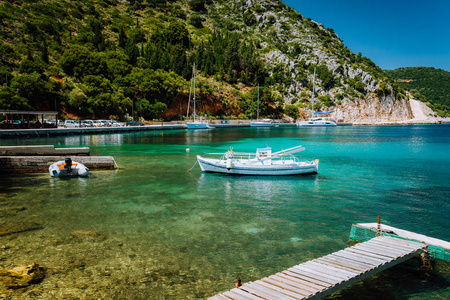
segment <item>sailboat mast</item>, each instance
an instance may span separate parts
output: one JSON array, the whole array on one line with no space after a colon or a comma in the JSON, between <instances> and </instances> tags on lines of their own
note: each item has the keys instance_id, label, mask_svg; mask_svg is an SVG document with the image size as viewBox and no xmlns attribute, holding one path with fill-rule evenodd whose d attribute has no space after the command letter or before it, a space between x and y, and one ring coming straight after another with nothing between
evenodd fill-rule
<instances>
[{"instance_id":1,"label":"sailboat mast","mask_svg":"<svg viewBox=\"0 0 450 300\"><path fill-rule=\"evenodd\" d=\"M259 85L258 83L257 98L257 122L259 119Z\"/></svg>"},{"instance_id":2,"label":"sailboat mast","mask_svg":"<svg viewBox=\"0 0 450 300\"><path fill-rule=\"evenodd\" d=\"M316 70L316 66L314 69L313 85L312 103L312 118L314 118L314 103L315 87L315 82ZM195 100L195 97L194 98Z\"/></svg>"},{"instance_id":3,"label":"sailboat mast","mask_svg":"<svg viewBox=\"0 0 450 300\"><path fill-rule=\"evenodd\" d=\"M191 77L190 84L189 99L188 103L187 112L186 119L189 119L190 101L191 102L192 87L193 83L192 84L192 79Z\"/></svg>"},{"instance_id":4,"label":"sailboat mast","mask_svg":"<svg viewBox=\"0 0 450 300\"><path fill-rule=\"evenodd\" d=\"M195 69L195 61L193 65L193 69L194 85L193 101L194 103L194 122L196 118L196 102L195 91L196 87L195 82L196 78Z\"/></svg>"}]
</instances>

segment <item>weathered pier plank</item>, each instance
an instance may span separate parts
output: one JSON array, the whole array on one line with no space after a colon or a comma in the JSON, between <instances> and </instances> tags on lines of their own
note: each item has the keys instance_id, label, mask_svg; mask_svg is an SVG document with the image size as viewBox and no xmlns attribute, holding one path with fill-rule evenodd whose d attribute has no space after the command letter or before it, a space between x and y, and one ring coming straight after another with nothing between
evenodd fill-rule
<instances>
[{"instance_id":1,"label":"weathered pier plank","mask_svg":"<svg viewBox=\"0 0 450 300\"><path fill-rule=\"evenodd\" d=\"M320 299L348 286L384 270L400 263L420 253L428 246L423 243L413 242L391 237L381 236L371 240L301 264L290 268L285 271L269 276L257 281L246 283L240 287L209 298L214 300L225 299L247 300L268 299Z\"/></svg>"}]
</instances>

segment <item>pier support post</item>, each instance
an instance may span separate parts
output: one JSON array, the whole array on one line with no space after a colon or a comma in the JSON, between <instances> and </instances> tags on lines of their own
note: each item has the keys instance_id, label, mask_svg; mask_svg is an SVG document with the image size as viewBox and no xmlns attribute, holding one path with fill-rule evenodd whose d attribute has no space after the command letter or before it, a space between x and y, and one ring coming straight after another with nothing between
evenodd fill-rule
<instances>
[{"instance_id":1,"label":"pier support post","mask_svg":"<svg viewBox=\"0 0 450 300\"><path fill-rule=\"evenodd\" d=\"M237 283L233 284L236 286L234 287L240 288L238 287L242 286L241 281L241 277L240 277L238 278L237 279Z\"/></svg>"},{"instance_id":2,"label":"pier support post","mask_svg":"<svg viewBox=\"0 0 450 300\"><path fill-rule=\"evenodd\" d=\"M425 251L421 254L422 264L423 262L422 269L425 270L425 273L428 277L429 273L428 272L432 270L431 259L430 254L428 250L428 246L423 250Z\"/></svg>"},{"instance_id":3,"label":"pier support post","mask_svg":"<svg viewBox=\"0 0 450 300\"><path fill-rule=\"evenodd\" d=\"M380 216L378 216L377 219L377 235L376 235L377 237L381 236L381 227L380 220Z\"/></svg>"}]
</instances>

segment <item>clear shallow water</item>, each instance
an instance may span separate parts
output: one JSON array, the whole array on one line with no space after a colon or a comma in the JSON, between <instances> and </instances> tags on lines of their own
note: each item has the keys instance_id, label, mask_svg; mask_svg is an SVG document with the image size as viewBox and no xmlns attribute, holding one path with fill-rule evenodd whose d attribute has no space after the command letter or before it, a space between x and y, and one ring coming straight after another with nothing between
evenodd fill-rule
<instances>
[{"instance_id":1,"label":"clear shallow water","mask_svg":"<svg viewBox=\"0 0 450 300\"><path fill-rule=\"evenodd\" d=\"M189 131L143 132L138 133L15 140L1 140L0 145L39 144L52 144L58 147L90 146L92 155L113 155L121 169L115 171L92 171L90 178L65 180L49 178L48 174L2 177L0 187L9 204L28 208L6 219L12 221L25 219L42 224L43 230L3 238L14 256L0 261L0 267L10 267L27 259L38 260L52 270L66 264L64 280L55 275L48 276L40 295L47 295L47 288L63 295L110 295L165 299L204 298L233 287L236 278L240 276L244 282L258 279L300 263L345 248L351 225L358 222L375 222L378 214L385 224L450 241L450 125L425 125L421 126L369 126L307 129L289 128L259 128L219 129L208 131ZM224 152L232 146L235 151L250 152L268 145L275 151L301 145L307 149L302 154L304 159L320 159L319 175L283 177L237 177L215 174L202 174L197 164L189 173L196 160L196 155L206 152ZM420 263L412 261L376 276L333 296L334 298L375 299L382 297L406 299L450 298L449 266L439 264L437 273L427 281L419 270ZM74 240L73 231L90 230L102 235L102 240ZM84 260L83 270L70 267L69 261ZM38 250L28 250L24 253L16 245L25 243ZM82 287L69 289L58 284L58 280L73 286L74 281ZM128 288L128 294L122 295L115 287ZM82 282L91 282L84 289ZM87 252L94 256L86 260Z\"/></svg>"}]
</instances>

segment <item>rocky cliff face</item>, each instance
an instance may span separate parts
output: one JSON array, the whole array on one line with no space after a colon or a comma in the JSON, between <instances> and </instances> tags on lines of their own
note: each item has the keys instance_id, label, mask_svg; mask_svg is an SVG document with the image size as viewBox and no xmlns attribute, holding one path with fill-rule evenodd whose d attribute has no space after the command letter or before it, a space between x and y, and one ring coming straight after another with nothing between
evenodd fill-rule
<instances>
[{"instance_id":1,"label":"rocky cliff face","mask_svg":"<svg viewBox=\"0 0 450 300\"><path fill-rule=\"evenodd\" d=\"M345 121L346 122L375 124L376 123L386 123L402 121L414 118L409 102L410 101L405 99L397 100L391 97L383 97L381 98L376 98L367 100L365 99L357 99L353 101L348 100L344 100L341 105L335 105L334 110L336 119Z\"/></svg>"},{"instance_id":2,"label":"rocky cliff face","mask_svg":"<svg viewBox=\"0 0 450 300\"><path fill-rule=\"evenodd\" d=\"M252 13L256 21L251 30L246 30L260 41L266 62L272 69L272 75L280 77L280 69L286 78L275 83L274 88L281 91L284 101L284 105L303 103L301 95L307 92L313 79L314 67L320 68L315 80L316 90L316 107L321 107L323 111L334 111L337 118L352 122L374 123L379 122L393 122L412 119L413 115L405 91L390 79L388 75L367 58L360 54L356 55L343 45L342 41L333 30L304 17L278 0L250 0L244 1L234 0L234 7L239 9L246 14ZM321 96L328 96L328 103L321 103Z\"/></svg>"}]
</instances>

